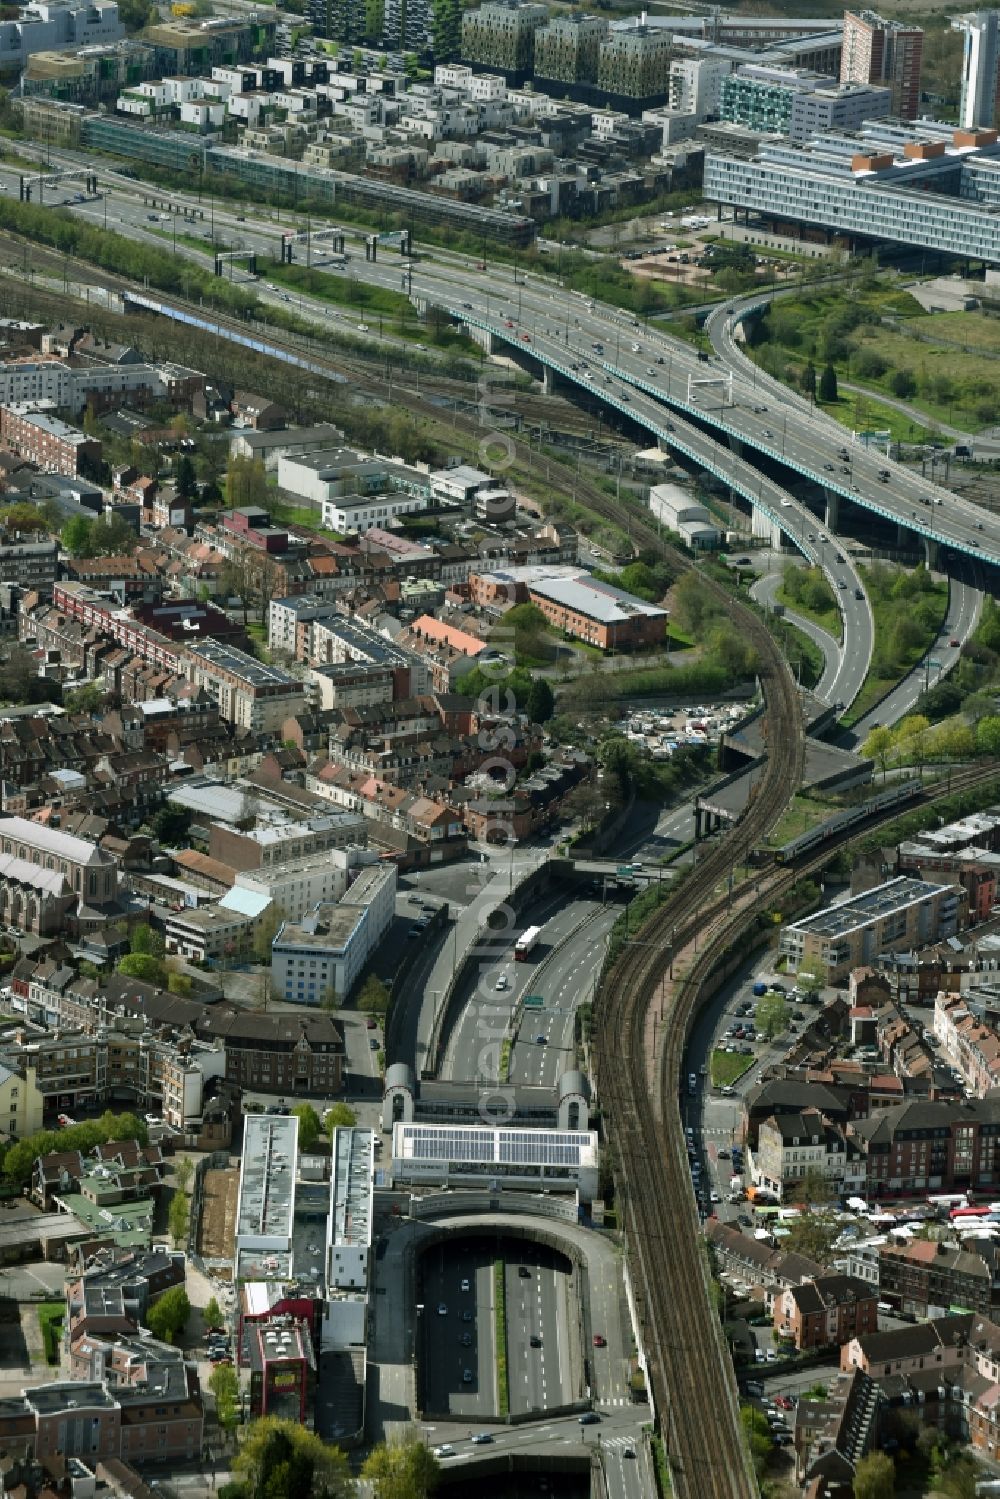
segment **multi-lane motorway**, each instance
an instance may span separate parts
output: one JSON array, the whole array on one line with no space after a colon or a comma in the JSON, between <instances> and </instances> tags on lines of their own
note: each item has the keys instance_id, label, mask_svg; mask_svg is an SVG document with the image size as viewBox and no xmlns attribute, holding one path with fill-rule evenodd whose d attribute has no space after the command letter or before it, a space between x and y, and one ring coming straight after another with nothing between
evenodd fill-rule
<instances>
[{"instance_id":1,"label":"multi-lane motorway","mask_svg":"<svg viewBox=\"0 0 1000 1499\"><path fill-rule=\"evenodd\" d=\"M348 273L373 284L410 291L416 301L448 307L460 319L489 326L496 336L553 365L557 348L565 358L564 374L625 414L649 415L634 403L637 387L691 419L802 474L826 491L862 505L896 523L976 559L1000 561L1000 520L854 442L841 426L782 386L774 393L759 373L729 352L738 313L722 308L710 326L727 363L707 366L693 347L658 330L642 328L627 314L564 289L554 277L479 264L462 255L436 249L406 268L390 250L377 262L366 262L356 253L357 232ZM249 224L244 214L212 205L208 231L228 247L255 249L273 254L288 226L257 212ZM142 235L150 230L143 185L114 173L101 172L102 184L114 185L112 221ZM570 369L574 352L594 354L593 344L601 344L600 374L589 378ZM100 201L71 206L71 211L101 223L106 203ZM53 166L93 165L74 152L50 152ZM205 211L205 200L174 192L169 199L177 206ZM743 492L769 510L776 495L754 487ZM286 302L289 293L258 288L263 301ZM0 176L8 191L16 191L19 174L7 168ZM536 330L547 327L555 343L536 341ZM176 253L196 256L200 253L181 243ZM330 307L311 309L330 319ZM775 516L786 530L779 503ZM163 246L162 223L155 242Z\"/></svg>"}]
</instances>

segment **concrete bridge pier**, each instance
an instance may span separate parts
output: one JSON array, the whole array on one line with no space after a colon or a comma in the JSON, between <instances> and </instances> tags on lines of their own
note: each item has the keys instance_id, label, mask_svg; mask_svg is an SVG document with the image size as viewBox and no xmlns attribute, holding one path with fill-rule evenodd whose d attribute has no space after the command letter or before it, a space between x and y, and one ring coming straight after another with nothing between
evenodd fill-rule
<instances>
[{"instance_id":1,"label":"concrete bridge pier","mask_svg":"<svg viewBox=\"0 0 1000 1499\"><path fill-rule=\"evenodd\" d=\"M838 531L840 523L840 510L841 496L836 492L829 489L824 489L825 511L825 527L832 535Z\"/></svg>"},{"instance_id":2,"label":"concrete bridge pier","mask_svg":"<svg viewBox=\"0 0 1000 1499\"><path fill-rule=\"evenodd\" d=\"M929 571L936 570L939 565L939 555L940 547L938 542L929 537L924 537L923 540L925 564Z\"/></svg>"},{"instance_id":3,"label":"concrete bridge pier","mask_svg":"<svg viewBox=\"0 0 1000 1499\"><path fill-rule=\"evenodd\" d=\"M782 529L779 523L773 520L761 509L756 505L751 505L751 536L767 539L774 549L780 549L782 542Z\"/></svg>"},{"instance_id":4,"label":"concrete bridge pier","mask_svg":"<svg viewBox=\"0 0 1000 1499\"><path fill-rule=\"evenodd\" d=\"M491 356L495 353L498 341L491 331L478 328L466 323L465 330L472 341L481 347L487 356Z\"/></svg>"},{"instance_id":5,"label":"concrete bridge pier","mask_svg":"<svg viewBox=\"0 0 1000 1499\"><path fill-rule=\"evenodd\" d=\"M555 383L556 377L555 372L547 365L543 365L542 387L544 396L552 396L555 392Z\"/></svg>"}]
</instances>

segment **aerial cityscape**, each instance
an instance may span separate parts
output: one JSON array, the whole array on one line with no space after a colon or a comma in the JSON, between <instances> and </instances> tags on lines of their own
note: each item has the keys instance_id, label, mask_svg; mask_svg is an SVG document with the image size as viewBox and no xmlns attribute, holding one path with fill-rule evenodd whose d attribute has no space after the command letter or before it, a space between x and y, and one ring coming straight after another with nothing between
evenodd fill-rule
<instances>
[{"instance_id":1,"label":"aerial cityscape","mask_svg":"<svg viewBox=\"0 0 1000 1499\"><path fill-rule=\"evenodd\" d=\"M11 1499L969 1499L1000 1494L1000 14L886 0L882 11L605 0L16 0L0 12L0 1476Z\"/></svg>"}]
</instances>

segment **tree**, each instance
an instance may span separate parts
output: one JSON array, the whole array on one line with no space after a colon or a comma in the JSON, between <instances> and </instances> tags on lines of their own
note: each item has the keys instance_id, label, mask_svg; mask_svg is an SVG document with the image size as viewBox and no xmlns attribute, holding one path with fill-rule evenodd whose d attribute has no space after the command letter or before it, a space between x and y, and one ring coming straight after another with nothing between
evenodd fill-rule
<instances>
[{"instance_id":1,"label":"tree","mask_svg":"<svg viewBox=\"0 0 1000 1499\"><path fill-rule=\"evenodd\" d=\"M877 762L885 779L888 761L894 745L894 734L888 727L880 725L870 731L862 747L862 755Z\"/></svg>"},{"instance_id":2,"label":"tree","mask_svg":"<svg viewBox=\"0 0 1000 1499\"><path fill-rule=\"evenodd\" d=\"M788 1021L788 1006L783 996L775 991L765 995L758 1003L756 1010L756 1025L768 1040L779 1034L786 1028Z\"/></svg>"},{"instance_id":3,"label":"tree","mask_svg":"<svg viewBox=\"0 0 1000 1499\"><path fill-rule=\"evenodd\" d=\"M823 1205L830 1201L831 1193L830 1182L823 1172L814 1167L809 1167L800 1181L793 1186L792 1190L796 1201L812 1206Z\"/></svg>"},{"instance_id":4,"label":"tree","mask_svg":"<svg viewBox=\"0 0 1000 1499\"><path fill-rule=\"evenodd\" d=\"M326 1133L331 1135L334 1128L352 1128L356 1123L356 1114L348 1105L342 1102L337 1102L324 1114L323 1123Z\"/></svg>"},{"instance_id":5,"label":"tree","mask_svg":"<svg viewBox=\"0 0 1000 1499\"><path fill-rule=\"evenodd\" d=\"M167 976L165 966L161 960L152 955L132 953L122 958L118 964L118 971L127 976L162 987L166 984Z\"/></svg>"},{"instance_id":6,"label":"tree","mask_svg":"<svg viewBox=\"0 0 1000 1499\"><path fill-rule=\"evenodd\" d=\"M717 603L704 587L701 577L697 569L692 568L682 575L671 591L671 603L673 619L685 633L695 638L700 636L708 621L719 612Z\"/></svg>"},{"instance_id":7,"label":"tree","mask_svg":"<svg viewBox=\"0 0 1000 1499\"><path fill-rule=\"evenodd\" d=\"M375 1499L425 1499L435 1488L440 1470L437 1461L418 1435L408 1434L400 1440L381 1444L372 1451L362 1466L361 1475L371 1486Z\"/></svg>"},{"instance_id":8,"label":"tree","mask_svg":"<svg viewBox=\"0 0 1000 1499\"><path fill-rule=\"evenodd\" d=\"M185 1327L189 1318L191 1309L189 1298L182 1285L173 1286L148 1308L146 1316L146 1324L153 1336L167 1343L172 1343L174 1339Z\"/></svg>"},{"instance_id":9,"label":"tree","mask_svg":"<svg viewBox=\"0 0 1000 1499\"><path fill-rule=\"evenodd\" d=\"M190 1222L190 1205L187 1193L183 1190L178 1190L173 1195L170 1201L168 1212L168 1229L176 1247L186 1240Z\"/></svg>"},{"instance_id":10,"label":"tree","mask_svg":"<svg viewBox=\"0 0 1000 1499\"><path fill-rule=\"evenodd\" d=\"M225 480L225 500L229 508L247 506L266 507L267 493L267 479L263 460L235 455L230 458Z\"/></svg>"},{"instance_id":11,"label":"tree","mask_svg":"<svg viewBox=\"0 0 1000 1499\"><path fill-rule=\"evenodd\" d=\"M147 923L140 923L132 928L130 934L130 953L134 955L152 956L156 958L163 958L165 951L165 941L163 935L155 930Z\"/></svg>"},{"instance_id":12,"label":"tree","mask_svg":"<svg viewBox=\"0 0 1000 1499\"><path fill-rule=\"evenodd\" d=\"M197 490L197 481L195 467L193 461L187 453L181 455L178 459L175 471L175 485L178 496L182 499L189 499L195 497Z\"/></svg>"},{"instance_id":13,"label":"tree","mask_svg":"<svg viewBox=\"0 0 1000 1499\"><path fill-rule=\"evenodd\" d=\"M553 715L555 706L554 693L545 678L537 677L533 681L529 694L527 708L528 717L532 723L543 724L549 721Z\"/></svg>"},{"instance_id":14,"label":"tree","mask_svg":"<svg viewBox=\"0 0 1000 1499\"><path fill-rule=\"evenodd\" d=\"M168 803L158 810L151 821L151 827L158 841L168 846L181 844L186 841L192 820L192 813L186 808L175 806Z\"/></svg>"},{"instance_id":15,"label":"tree","mask_svg":"<svg viewBox=\"0 0 1000 1499\"><path fill-rule=\"evenodd\" d=\"M889 384L893 395L900 398L907 398L913 396L917 390L917 382L912 372L906 369L894 370L890 377Z\"/></svg>"},{"instance_id":16,"label":"tree","mask_svg":"<svg viewBox=\"0 0 1000 1499\"><path fill-rule=\"evenodd\" d=\"M188 1191L194 1172L194 1164L189 1156L180 1156L175 1159L174 1168L174 1178L179 1189L184 1192Z\"/></svg>"},{"instance_id":17,"label":"tree","mask_svg":"<svg viewBox=\"0 0 1000 1499\"><path fill-rule=\"evenodd\" d=\"M81 713L92 714L99 710L103 705L105 697L104 689L97 683L88 683L80 687L72 689L65 693L63 699L63 706L69 714Z\"/></svg>"},{"instance_id":18,"label":"tree","mask_svg":"<svg viewBox=\"0 0 1000 1499\"><path fill-rule=\"evenodd\" d=\"M60 541L63 549L75 558L91 555L91 536L94 522L82 515L72 517L63 527L60 536Z\"/></svg>"},{"instance_id":19,"label":"tree","mask_svg":"<svg viewBox=\"0 0 1000 1499\"><path fill-rule=\"evenodd\" d=\"M300 1151L308 1153L315 1145L321 1132L321 1121L314 1107L308 1103L302 1103L295 1106L292 1110L292 1114L299 1121L298 1142Z\"/></svg>"},{"instance_id":20,"label":"tree","mask_svg":"<svg viewBox=\"0 0 1000 1499\"><path fill-rule=\"evenodd\" d=\"M811 360L804 367L800 376L800 388L807 397L815 400L816 390L816 370Z\"/></svg>"},{"instance_id":21,"label":"tree","mask_svg":"<svg viewBox=\"0 0 1000 1499\"><path fill-rule=\"evenodd\" d=\"M258 963L270 966L273 940L285 919L283 909L273 902L266 909L258 921L254 932L253 943L253 954Z\"/></svg>"},{"instance_id":22,"label":"tree","mask_svg":"<svg viewBox=\"0 0 1000 1499\"><path fill-rule=\"evenodd\" d=\"M928 720L923 714L910 714L897 726L896 739L900 752L907 757L919 768L926 757L927 736L930 725Z\"/></svg>"},{"instance_id":23,"label":"tree","mask_svg":"<svg viewBox=\"0 0 1000 1499\"><path fill-rule=\"evenodd\" d=\"M789 1231L782 1241L783 1250L792 1250L820 1264L828 1263L833 1253L833 1246L840 1233L840 1225L833 1216L817 1211L809 1211L789 1220L785 1225Z\"/></svg>"},{"instance_id":24,"label":"tree","mask_svg":"<svg viewBox=\"0 0 1000 1499\"><path fill-rule=\"evenodd\" d=\"M872 1453L860 1459L856 1466L853 1484L853 1493L856 1499L892 1499L895 1492L895 1470L891 1458L883 1453Z\"/></svg>"},{"instance_id":25,"label":"tree","mask_svg":"<svg viewBox=\"0 0 1000 1499\"><path fill-rule=\"evenodd\" d=\"M370 974L363 985L358 1002L359 1009L367 1013L380 1017L385 1015L388 1007L389 991L386 985L374 974Z\"/></svg>"},{"instance_id":26,"label":"tree","mask_svg":"<svg viewBox=\"0 0 1000 1499\"><path fill-rule=\"evenodd\" d=\"M807 995L811 997L817 994L823 987L824 981L822 975L811 970L801 969L796 974L796 986Z\"/></svg>"},{"instance_id":27,"label":"tree","mask_svg":"<svg viewBox=\"0 0 1000 1499\"><path fill-rule=\"evenodd\" d=\"M227 1433L232 1431L237 1424L239 1413L239 1386L235 1370L231 1365L217 1364L209 1377L209 1387L216 1400L216 1414L219 1425Z\"/></svg>"},{"instance_id":28,"label":"tree","mask_svg":"<svg viewBox=\"0 0 1000 1499\"><path fill-rule=\"evenodd\" d=\"M216 1327L224 1325L223 1313L216 1298L212 1296L203 1310L203 1320L206 1327Z\"/></svg>"},{"instance_id":29,"label":"tree","mask_svg":"<svg viewBox=\"0 0 1000 1499\"><path fill-rule=\"evenodd\" d=\"M820 401L830 403L835 402L839 399L837 378L836 371L832 363L827 363L824 368L820 377L818 391L818 397Z\"/></svg>"},{"instance_id":30,"label":"tree","mask_svg":"<svg viewBox=\"0 0 1000 1499\"><path fill-rule=\"evenodd\" d=\"M347 1459L339 1448L327 1445L320 1436L293 1421L265 1417L252 1424L233 1466L236 1474L244 1480L250 1499L347 1499L355 1490Z\"/></svg>"},{"instance_id":31,"label":"tree","mask_svg":"<svg viewBox=\"0 0 1000 1499\"><path fill-rule=\"evenodd\" d=\"M976 743L978 752L985 755L994 756L1000 754L1000 716L990 715L980 719L976 727Z\"/></svg>"}]
</instances>

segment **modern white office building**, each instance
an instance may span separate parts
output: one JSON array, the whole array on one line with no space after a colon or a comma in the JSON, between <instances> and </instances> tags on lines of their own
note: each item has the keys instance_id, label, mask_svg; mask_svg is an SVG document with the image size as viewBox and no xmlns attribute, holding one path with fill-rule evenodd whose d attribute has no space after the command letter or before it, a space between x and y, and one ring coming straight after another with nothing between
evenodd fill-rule
<instances>
[{"instance_id":1,"label":"modern white office building","mask_svg":"<svg viewBox=\"0 0 1000 1499\"><path fill-rule=\"evenodd\" d=\"M490 1127L471 1125L398 1123L393 1126L392 1173L394 1185L433 1185L497 1189L578 1192L583 1201L593 1201L598 1191L598 1145L595 1131L555 1131L527 1128Z\"/></svg>"},{"instance_id":2,"label":"modern white office building","mask_svg":"<svg viewBox=\"0 0 1000 1499\"><path fill-rule=\"evenodd\" d=\"M395 909L396 867L384 864L365 869L338 903L321 903L300 922L285 922L273 940L271 972L274 991L287 1001L316 1006L334 994L342 998L349 994L374 950L392 923Z\"/></svg>"},{"instance_id":3,"label":"modern white office building","mask_svg":"<svg viewBox=\"0 0 1000 1499\"><path fill-rule=\"evenodd\" d=\"M964 45L959 123L963 129L970 130L982 126L988 127L994 124L997 109L998 67L1000 60L1000 10L979 10L952 19L952 29L964 32Z\"/></svg>"},{"instance_id":4,"label":"modern white office building","mask_svg":"<svg viewBox=\"0 0 1000 1499\"><path fill-rule=\"evenodd\" d=\"M705 152L704 195L707 200L779 221L791 220L828 229L830 234L868 242L883 241L959 255L991 265L1000 265L1000 144L995 130L961 131L950 125L924 121L914 126L889 119L867 122L856 134L828 135L801 145L764 141L749 160L715 150Z\"/></svg>"}]
</instances>

